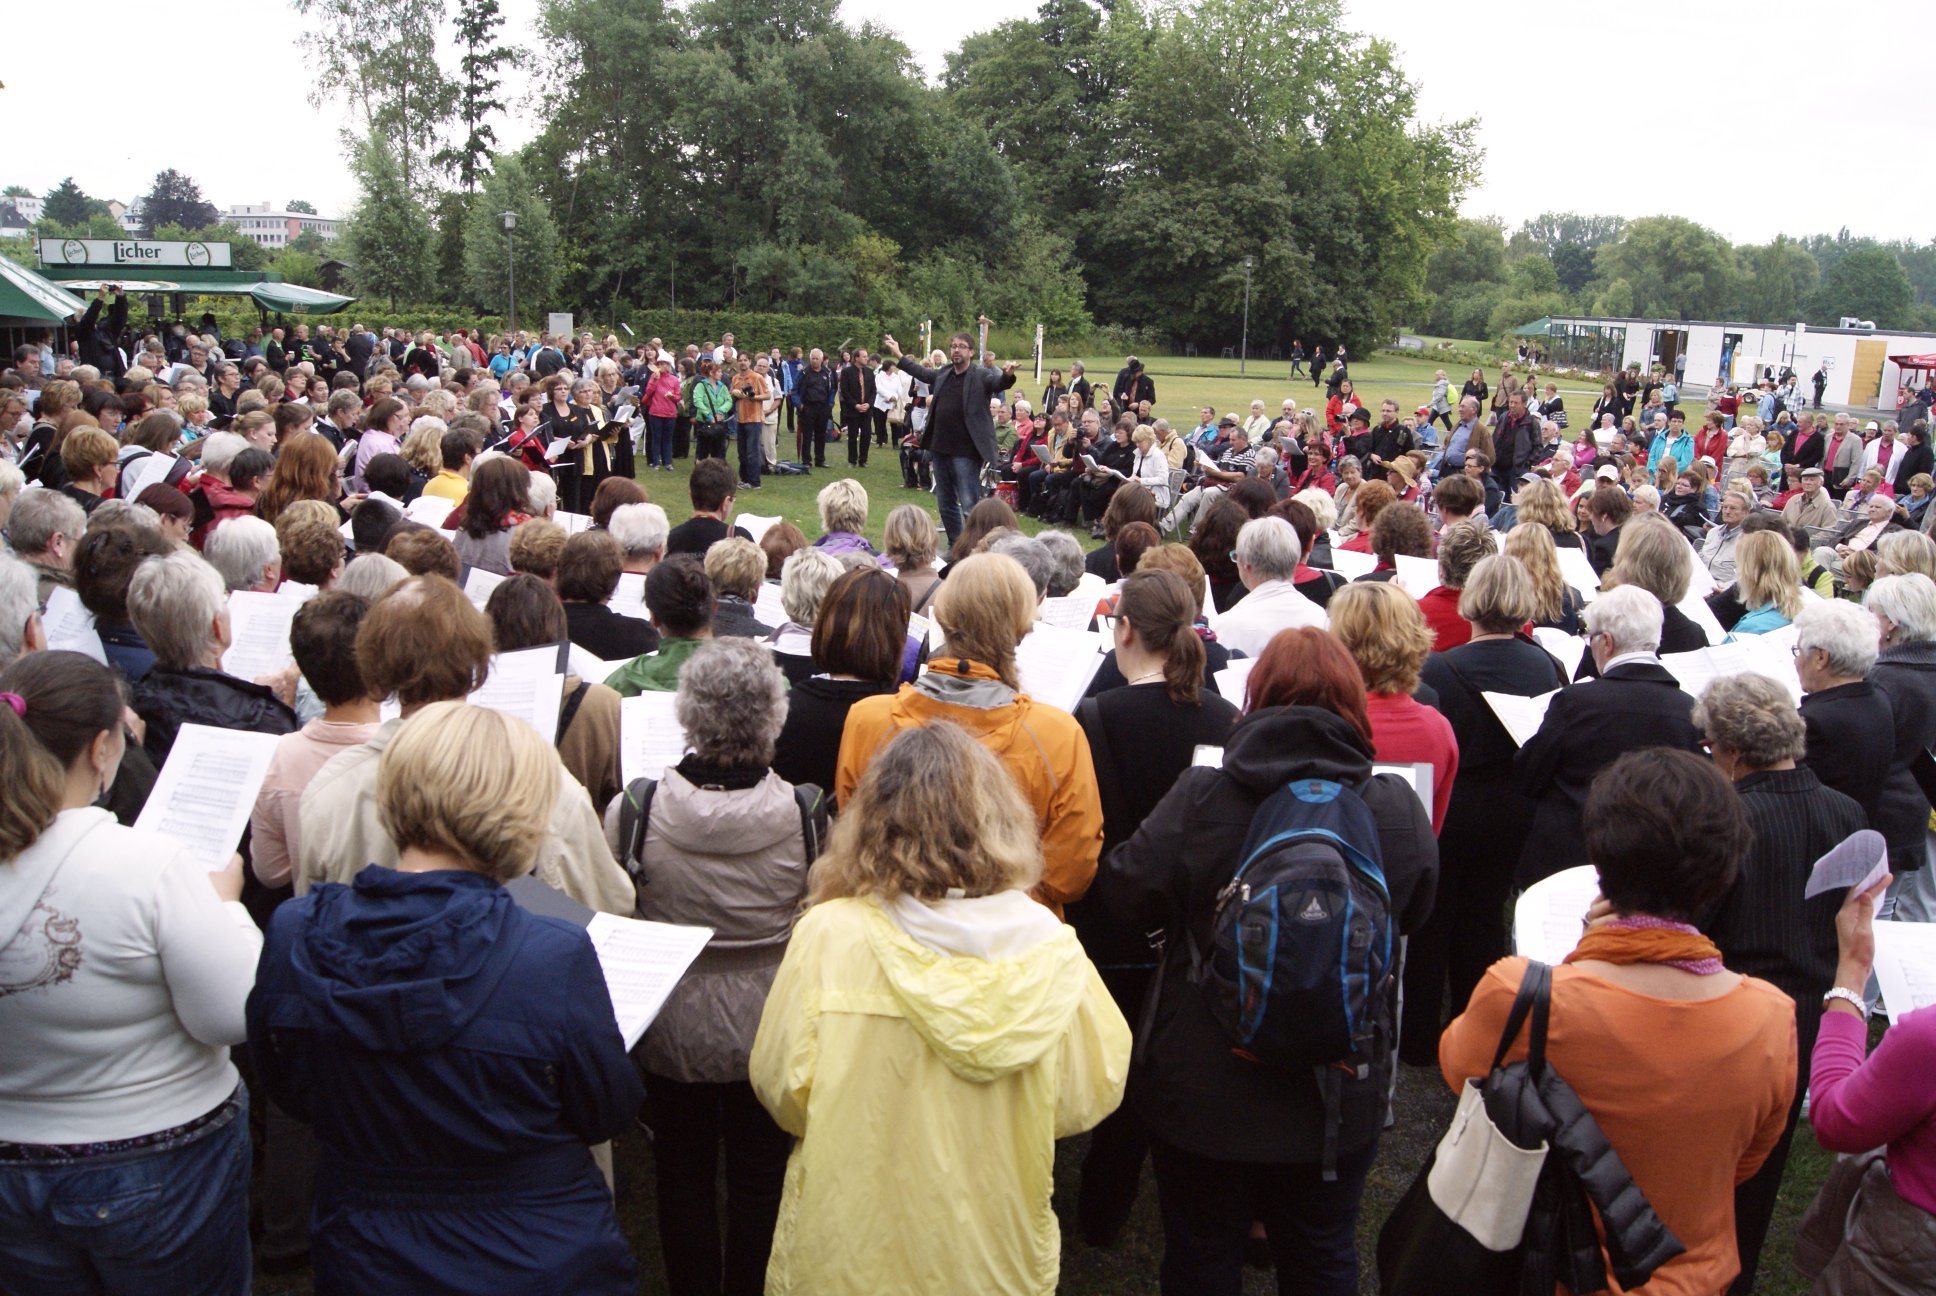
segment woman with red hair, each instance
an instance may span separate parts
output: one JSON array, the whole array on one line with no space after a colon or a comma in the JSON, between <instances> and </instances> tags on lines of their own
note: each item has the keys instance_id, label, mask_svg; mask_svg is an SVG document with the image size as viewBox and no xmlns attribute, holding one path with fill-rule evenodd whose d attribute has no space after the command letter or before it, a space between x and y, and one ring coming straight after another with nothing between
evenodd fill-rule
<instances>
[{"instance_id":1,"label":"woman with red hair","mask_svg":"<svg viewBox=\"0 0 1936 1296\"><path fill-rule=\"evenodd\" d=\"M1300 628L1281 631L1269 642L1249 676L1245 709L1216 764L1188 768L1131 839L1107 855L1090 897L1120 927L1166 933L1154 1009L1138 1041L1128 1102L1155 1136L1153 1154L1165 1233L1161 1280L1164 1292L1236 1290L1252 1220L1264 1222L1281 1289L1344 1296L1358 1292L1355 1227L1362 1190L1383 1126L1393 1062L1390 1026L1396 969L1377 993L1379 1028L1362 1073L1307 1067L1277 1067L1241 1056L1193 979L1193 951L1210 951L1219 895L1234 878L1255 811L1274 792L1306 779L1335 784L1361 799L1373 819L1395 937L1421 926L1433 906L1438 855L1428 815L1409 785L1393 775L1375 775L1364 679L1350 654L1327 630Z\"/></svg>"}]
</instances>

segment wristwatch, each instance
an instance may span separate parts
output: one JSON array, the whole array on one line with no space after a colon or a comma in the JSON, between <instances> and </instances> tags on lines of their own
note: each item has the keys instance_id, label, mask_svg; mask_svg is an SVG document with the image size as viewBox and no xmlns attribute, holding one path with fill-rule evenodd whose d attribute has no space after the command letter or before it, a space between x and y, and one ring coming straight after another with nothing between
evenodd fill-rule
<instances>
[{"instance_id":1,"label":"wristwatch","mask_svg":"<svg viewBox=\"0 0 1936 1296\"><path fill-rule=\"evenodd\" d=\"M1861 993L1841 986L1834 986L1823 997L1824 1009L1832 1001L1839 1000L1851 1004L1861 1015L1866 1022L1871 1017L1871 1010Z\"/></svg>"}]
</instances>

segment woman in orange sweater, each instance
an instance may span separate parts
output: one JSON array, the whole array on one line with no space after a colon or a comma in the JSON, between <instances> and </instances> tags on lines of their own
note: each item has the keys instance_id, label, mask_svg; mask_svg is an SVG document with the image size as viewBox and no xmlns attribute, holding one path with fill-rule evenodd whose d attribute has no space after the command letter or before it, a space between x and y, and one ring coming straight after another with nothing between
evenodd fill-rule
<instances>
[{"instance_id":1,"label":"woman in orange sweater","mask_svg":"<svg viewBox=\"0 0 1936 1296\"><path fill-rule=\"evenodd\" d=\"M1547 1062L1571 1085L1662 1222L1687 1249L1634 1291L1675 1296L1722 1296L1738 1272L1733 1206L1734 1187L1755 1173L1782 1133L1797 1073L1793 1001L1770 983L1726 971L1716 947L1691 924L1731 887L1750 837L1736 792L1709 762L1685 752L1653 747L1628 754L1596 778L1583 814L1587 856L1599 871L1602 893L1579 945L1553 973ZM1527 961L1510 957L1493 966L1440 1040L1440 1067L1452 1088L1486 1074ZM1525 1059L1523 1035L1507 1061Z\"/></svg>"},{"instance_id":2,"label":"woman in orange sweater","mask_svg":"<svg viewBox=\"0 0 1936 1296\"><path fill-rule=\"evenodd\" d=\"M1101 847L1103 823L1098 783L1086 737L1074 716L1022 694L1016 670L1016 647L1032 627L1037 598L1029 577L1012 557L984 553L954 563L933 602L933 617L947 644L928 663L926 672L894 694L863 698L848 711L837 764L836 797L844 809L871 761L900 730L944 719L960 726L1004 763L1037 817L1044 871L1030 894L1059 914L1064 904L1081 898L1094 876Z\"/></svg>"}]
</instances>

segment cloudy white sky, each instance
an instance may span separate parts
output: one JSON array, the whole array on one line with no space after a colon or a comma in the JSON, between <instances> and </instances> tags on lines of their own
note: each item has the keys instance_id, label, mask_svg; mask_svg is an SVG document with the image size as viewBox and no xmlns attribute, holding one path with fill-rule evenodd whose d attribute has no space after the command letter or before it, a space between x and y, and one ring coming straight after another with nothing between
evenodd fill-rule
<instances>
[{"instance_id":1,"label":"cloudy white sky","mask_svg":"<svg viewBox=\"0 0 1936 1296\"><path fill-rule=\"evenodd\" d=\"M1936 183L1929 164L1932 91L1925 0L1767 0L1751 5L1698 0L1630 0L1613 7L1572 4L1487 10L1436 0L1347 0L1349 26L1396 43L1429 120L1477 116L1488 160L1466 214L1499 216L1510 226L1546 210L1685 215L1743 243L1839 229L1886 238L1936 237ZM88 13L92 30L139 33L139 57L76 79L73 67L16 42L12 66L0 66L0 120L43 119L43 128L10 131L13 147L0 156L0 184L17 182L42 195L69 173L90 194L132 201L165 166L187 171L217 205L305 198L327 215L345 212L355 193L337 147L346 116L337 106L311 107L299 91L298 19L282 0L238 0L217 10L246 24L247 37L224 42L206 22L161 21L149 0L95 0ZM1033 11L1038 0L988 0L977 6L844 0L847 19L873 18L902 34L932 76L963 35ZM537 0L502 0L511 39L532 40ZM499 135L513 146L528 137L533 113L515 104ZM209 111L210 130L197 132L181 110L152 113L155 98ZM254 44L256 56L217 61L216 51L242 52Z\"/></svg>"}]
</instances>

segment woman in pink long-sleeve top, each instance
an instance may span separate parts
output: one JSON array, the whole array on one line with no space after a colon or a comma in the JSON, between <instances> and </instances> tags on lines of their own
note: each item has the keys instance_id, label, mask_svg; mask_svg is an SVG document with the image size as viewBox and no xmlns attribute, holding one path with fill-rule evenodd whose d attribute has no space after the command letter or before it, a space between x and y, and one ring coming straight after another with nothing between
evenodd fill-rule
<instances>
[{"instance_id":1,"label":"woman in pink long-sleeve top","mask_svg":"<svg viewBox=\"0 0 1936 1296\"><path fill-rule=\"evenodd\" d=\"M1887 877L1863 895L1850 891L1837 918L1840 958L1834 988L1829 992L1812 1060L1810 1121L1819 1143L1829 1150L1857 1155L1886 1144L1886 1160L1867 1167L1846 1211L1847 1227L1811 1290L1823 1296L1922 1291L1936 1262L1936 1111L1936 1006L1902 1014L1885 1034L1873 1055L1865 1056L1869 1028L1863 998L1874 955L1873 910L1891 880ZM1843 1212L1838 1209L1832 1224L1840 1232Z\"/></svg>"}]
</instances>

